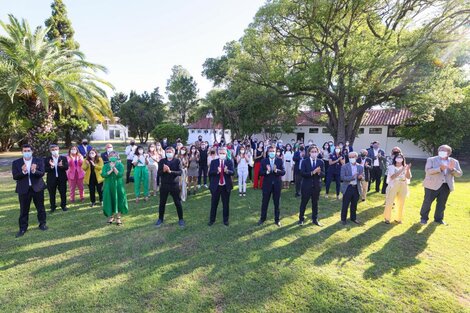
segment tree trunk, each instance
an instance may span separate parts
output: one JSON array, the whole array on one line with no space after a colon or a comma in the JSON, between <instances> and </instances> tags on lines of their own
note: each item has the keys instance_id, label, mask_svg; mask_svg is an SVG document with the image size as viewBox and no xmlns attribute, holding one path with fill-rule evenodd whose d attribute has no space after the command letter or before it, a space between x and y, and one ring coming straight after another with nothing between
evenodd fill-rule
<instances>
[{"instance_id":1,"label":"tree trunk","mask_svg":"<svg viewBox=\"0 0 470 313\"><path fill-rule=\"evenodd\" d=\"M28 111L27 116L33 125L28 129L26 137L27 142L32 146L36 156L43 157L47 156L49 145L55 141L56 137L54 119L55 111L50 109L51 110L47 111L43 108L41 103L37 100L38 101L31 101L28 106Z\"/></svg>"}]
</instances>

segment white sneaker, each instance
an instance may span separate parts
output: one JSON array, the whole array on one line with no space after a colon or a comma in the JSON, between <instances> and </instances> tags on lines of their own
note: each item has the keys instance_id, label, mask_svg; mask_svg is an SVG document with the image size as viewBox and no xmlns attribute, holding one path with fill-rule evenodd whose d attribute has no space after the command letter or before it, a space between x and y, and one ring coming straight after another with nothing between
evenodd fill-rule
<instances>
[{"instance_id":1,"label":"white sneaker","mask_svg":"<svg viewBox=\"0 0 470 313\"><path fill-rule=\"evenodd\" d=\"M198 189L202 188L201 187L200 183L198 186L197 184Z\"/></svg>"},{"instance_id":2,"label":"white sneaker","mask_svg":"<svg viewBox=\"0 0 470 313\"><path fill-rule=\"evenodd\" d=\"M203 186L206 188L208 188L208 185L206 184Z\"/></svg>"}]
</instances>

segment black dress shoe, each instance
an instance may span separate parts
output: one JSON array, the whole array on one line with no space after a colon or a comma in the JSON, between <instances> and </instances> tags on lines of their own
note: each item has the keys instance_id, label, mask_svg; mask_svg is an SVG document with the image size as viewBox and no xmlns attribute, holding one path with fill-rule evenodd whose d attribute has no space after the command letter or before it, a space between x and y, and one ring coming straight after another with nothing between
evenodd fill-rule
<instances>
[{"instance_id":1,"label":"black dress shoe","mask_svg":"<svg viewBox=\"0 0 470 313\"><path fill-rule=\"evenodd\" d=\"M347 221L343 220L341 222L342 225L346 225L347 223Z\"/></svg>"},{"instance_id":2,"label":"black dress shoe","mask_svg":"<svg viewBox=\"0 0 470 313\"><path fill-rule=\"evenodd\" d=\"M44 231L48 230L48 226L45 224L41 224L40 226L39 224L39 229L43 231Z\"/></svg>"},{"instance_id":3,"label":"black dress shoe","mask_svg":"<svg viewBox=\"0 0 470 313\"><path fill-rule=\"evenodd\" d=\"M15 238L17 238L21 237L25 234L26 230L20 230L15 236Z\"/></svg>"},{"instance_id":4,"label":"black dress shoe","mask_svg":"<svg viewBox=\"0 0 470 313\"><path fill-rule=\"evenodd\" d=\"M63 210L61 211L65 211L64 212L69 210L67 209L69 208L65 207L61 209Z\"/></svg>"},{"instance_id":5,"label":"black dress shoe","mask_svg":"<svg viewBox=\"0 0 470 313\"><path fill-rule=\"evenodd\" d=\"M303 226L304 225L304 221L300 220L299 219L298 224L299 226Z\"/></svg>"},{"instance_id":6,"label":"black dress shoe","mask_svg":"<svg viewBox=\"0 0 470 313\"><path fill-rule=\"evenodd\" d=\"M441 220L442 221L434 221L437 223L441 225L447 226L448 225L445 221Z\"/></svg>"},{"instance_id":7,"label":"black dress shoe","mask_svg":"<svg viewBox=\"0 0 470 313\"><path fill-rule=\"evenodd\" d=\"M362 225L361 224L358 220L351 220L352 222L358 225Z\"/></svg>"},{"instance_id":8,"label":"black dress shoe","mask_svg":"<svg viewBox=\"0 0 470 313\"><path fill-rule=\"evenodd\" d=\"M212 226L214 223L215 222L210 222L209 221L208 226Z\"/></svg>"},{"instance_id":9,"label":"black dress shoe","mask_svg":"<svg viewBox=\"0 0 470 313\"><path fill-rule=\"evenodd\" d=\"M54 213L56 210L56 208L51 208L50 211L50 213Z\"/></svg>"},{"instance_id":10,"label":"black dress shoe","mask_svg":"<svg viewBox=\"0 0 470 313\"><path fill-rule=\"evenodd\" d=\"M281 225L280 221L276 221L278 222L275 222L275 224L277 227L281 227Z\"/></svg>"},{"instance_id":11,"label":"black dress shoe","mask_svg":"<svg viewBox=\"0 0 470 313\"><path fill-rule=\"evenodd\" d=\"M259 220L257 224L257 226L260 226L264 224L264 221L260 220Z\"/></svg>"},{"instance_id":12,"label":"black dress shoe","mask_svg":"<svg viewBox=\"0 0 470 313\"><path fill-rule=\"evenodd\" d=\"M224 225L228 227L229 226L229 222L224 222Z\"/></svg>"},{"instance_id":13,"label":"black dress shoe","mask_svg":"<svg viewBox=\"0 0 470 313\"><path fill-rule=\"evenodd\" d=\"M324 226L322 225L324 224L322 224L317 220L312 220L312 223L320 227Z\"/></svg>"}]
</instances>

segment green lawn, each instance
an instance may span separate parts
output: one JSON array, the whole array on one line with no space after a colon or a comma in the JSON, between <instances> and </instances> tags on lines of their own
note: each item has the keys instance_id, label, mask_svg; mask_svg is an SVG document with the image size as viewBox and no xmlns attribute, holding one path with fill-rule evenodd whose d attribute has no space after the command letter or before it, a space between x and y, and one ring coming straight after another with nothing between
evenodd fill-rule
<instances>
[{"instance_id":1,"label":"green lawn","mask_svg":"<svg viewBox=\"0 0 470 313\"><path fill-rule=\"evenodd\" d=\"M30 214L30 229L23 238L15 239L19 209L12 179L8 172L0 174L0 312L400 312L470 312L470 288L469 259L470 230L469 223L470 203L467 198L470 190L470 175L462 177L450 197L446 213L447 227L431 223L423 227L417 224L423 193L421 182L423 177L422 164L414 164L411 195L406 204L405 222L401 225L386 225L382 223L384 196L372 193L367 202L359 205L358 218L366 224L362 226L342 226L339 222L340 201L321 199L320 218L325 227L319 228L309 223L302 227L296 226L299 200L294 198L292 189L284 192L281 200L282 228L277 228L272 224L273 212L270 208L267 226L257 227L261 196L260 191L250 189L246 198L239 198L236 189L232 196L230 227L223 227L220 207L216 225L209 228L207 224L209 212L209 194L207 190L184 202L186 229L179 229L173 203L168 204L165 225L159 229L153 227L157 214L157 196L147 203L135 204L131 184L127 188L130 204L130 214L124 218L124 227L108 226L100 208L90 208L86 205L71 205L69 211L48 215L49 231L38 231L35 209Z\"/></svg>"}]
</instances>

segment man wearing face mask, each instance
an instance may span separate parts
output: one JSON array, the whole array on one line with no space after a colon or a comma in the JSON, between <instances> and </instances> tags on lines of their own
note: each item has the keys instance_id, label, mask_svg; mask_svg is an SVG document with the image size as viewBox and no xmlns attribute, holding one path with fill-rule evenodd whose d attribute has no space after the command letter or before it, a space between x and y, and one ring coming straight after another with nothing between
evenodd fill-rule
<instances>
[{"instance_id":1,"label":"man wearing face mask","mask_svg":"<svg viewBox=\"0 0 470 313\"><path fill-rule=\"evenodd\" d=\"M45 172L43 159L39 158L33 157L32 148L30 145L26 144L22 146L22 151L23 157L14 161L12 164L12 174L13 178L16 182L16 192L18 195L20 207L19 230L15 238L22 237L28 229L29 211L32 200L34 202L37 212L37 216L39 224L39 229L44 231L48 229L46 222L46 212L44 206L44 190L46 187L43 178Z\"/></svg>"},{"instance_id":2,"label":"man wearing face mask","mask_svg":"<svg viewBox=\"0 0 470 313\"><path fill-rule=\"evenodd\" d=\"M202 142L199 149L199 157L198 166L199 164L198 173L198 188L201 188L201 184L203 181L204 187L208 188L207 183L208 161L208 147L206 143L207 142Z\"/></svg>"},{"instance_id":3,"label":"man wearing face mask","mask_svg":"<svg viewBox=\"0 0 470 313\"><path fill-rule=\"evenodd\" d=\"M374 141L371 148L368 151L368 155L372 160L372 166L370 174L371 176L369 183L368 190L370 190L370 187L375 180L376 192L380 192L380 184L381 182L385 159L385 153L381 148L380 150L380 145L378 141Z\"/></svg>"},{"instance_id":4,"label":"man wearing face mask","mask_svg":"<svg viewBox=\"0 0 470 313\"><path fill-rule=\"evenodd\" d=\"M269 202L272 194L274 204L275 220L275 224L279 227L281 226L280 219L280 200L282 184L282 177L285 173L284 167L282 159L276 157L276 149L273 147L268 147L268 157L262 160L260 166L260 175L264 177L262 188L262 197L261 216L257 226L260 226L266 221Z\"/></svg>"},{"instance_id":5,"label":"man wearing face mask","mask_svg":"<svg viewBox=\"0 0 470 313\"><path fill-rule=\"evenodd\" d=\"M131 172L133 167L133 161L135 152L137 148L137 147L135 144L135 140L131 139L133 140L130 140L130 144L126 147L125 152L125 153L127 157L127 164L126 179L126 183L127 185L130 181L131 180L130 175Z\"/></svg>"},{"instance_id":6,"label":"man wearing face mask","mask_svg":"<svg viewBox=\"0 0 470 313\"><path fill-rule=\"evenodd\" d=\"M358 155L356 152L350 152L349 155L349 163L344 164L341 168L341 178L342 182L341 190L343 194L342 206L341 215L341 223L346 226L347 220L347 216L349 206L350 208L350 220L356 224L360 224L356 217L357 205L359 199L362 191L360 187L360 183L363 179L363 167L357 163L357 159Z\"/></svg>"},{"instance_id":7,"label":"man wearing face mask","mask_svg":"<svg viewBox=\"0 0 470 313\"><path fill-rule=\"evenodd\" d=\"M458 160L450 157L452 153L452 148L447 145L443 145L438 148L438 156L428 158L426 164L425 169L426 175L423 184L425 191L424 200L421 209L421 224L427 224L432 203L436 200L436 205L434 217L434 221L439 224L446 225L444 221L444 214L449 193L454 190L454 177L460 177L464 174L460 167Z\"/></svg>"},{"instance_id":8,"label":"man wearing face mask","mask_svg":"<svg viewBox=\"0 0 470 313\"><path fill-rule=\"evenodd\" d=\"M298 225L304 225L304 215L309 199L312 203L312 223L318 226L323 226L318 220L318 203L321 187L321 178L325 176L324 168L324 164L322 160L318 158L319 154L319 150L316 146L309 149L309 157L303 161L301 166L302 184L302 197L299 211L299 220Z\"/></svg>"},{"instance_id":9,"label":"man wearing face mask","mask_svg":"<svg viewBox=\"0 0 470 313\"><path fill-rule=\"evenodd\" d=\"M299 150L295 152L293 156L294 166L294 171L295 191L295 195L296 197L300 197L302 179L301 170L302 161L305 157L305 148L302 143L302 145L300 145Z\"/></svg>"},{"instance_id":10,"label":"man wearing face mask","mask_svg":"<svg viewBox=\"0 0 470 313\"><path fill-rule=\"evenodd\" d=\"M92 149L92 146L88 144L88 140L86 138L82 140L81 145L78 146L79 153L85 158Z\"/></svg>"},{"instance_id":11,"label":"man wearing face mask","mask_svg":"<svg viewBox=\"0 0 470 313\"><path fill-rule=\"evenodd\" d=\"M114 151L113 149L113 145L109 143L105 145L106 152L101 153L101 157L103 160L104 164L108 163L109 161L109 155Z\"/></svg>"},{"instance_id":12,"label":"man wearing face mask","mask_svg":"<svg viewBox=\"0 0 470 313\"><path fill-rule=\"evenodd\" d=\"M46 182L49 195L50 203L50 212L53 213L56 209L56 191L59 190L61 201L60 207L63 211L67 211L66 202L67 178L67 174L68 164L67 157L59 155L59 146L54 144L50 146L51 156L47 157L44 162L45 166L45 170L47 173L47 177Z\"/></svg>"},{"instance_id":13,"label":"man wearing face mask","mask_svg":"<svg viewBox=\"0 0 470 313\"><path fill-rule=\"evenodd\" d=\"M348 153L351 152L353 152L353 148L349 141L346 141L345 144L346 145L342 148L346 148L348 149Z\"/></svg>"},{"instance_id":14,"label":"man wearing face mask","mask_svg":"<svg viewBox=\"0 0 470 313\"><path fill-rule=\"evenodd\" d=\"M230 194L233 187L232 181L232 177L234 173L233 161L227 159L227 150L224 146L219 149L219 159L215 159L211 161L209 172L211 197L211 207L209 221L208 225L211 226L214 224L216 217L217 209L220 198L222 198L223 212L223 222L225 226L229 226L229 210Z\"/></svg>"},{"instance_id":15,"label":"man wearing face mask","mask_svg":"<svg viewBox=\"0 0 470 313\"><path fill-rule=\"evenodd\" d=\"M370 178L370 170L372 166L372 162L371 158L368 157L368 152L366 149L362 149L361 152L361 156L357 159L357 163L363 166L364 170L364 180L361 181L361 189L362 201L366 201L369 184Z\"/></svg>"},{"instance_id":16,"label":"man wearing face mask","mask_svg":"<svg viewBox=\"0 0 470 313\"><path fill-rule=\"evenodd\" d=\"M184 227L185 223L183 219L183 210L181 202L180 194L179 179L182 173L181 161L175 157L175 149L170 146L165 149L165 158L161 159L158 166L158 174L161 178L159 211L159 216L155 225L158 227L162 226L164 219L165 209L168 196L170 193L176 207L179 221L178 223L180 227Z\"/></svg>"}]
</instances>

